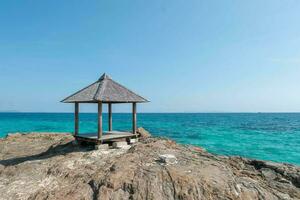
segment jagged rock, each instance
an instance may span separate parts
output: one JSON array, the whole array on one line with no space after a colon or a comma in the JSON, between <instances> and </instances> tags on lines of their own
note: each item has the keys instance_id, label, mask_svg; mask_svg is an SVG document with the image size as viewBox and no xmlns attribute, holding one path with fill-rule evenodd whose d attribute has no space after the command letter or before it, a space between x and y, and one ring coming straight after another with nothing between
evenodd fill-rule
<instances>
[{"instance_id":1,"label":"jagged rock","mask_svg":"<svg viewBox=\"0 0 300 200\"><path fill-rule=\"evenodd\" d=\"M95 150L108 150L109 149L109 145L107 144L98 144L100 145L95 145Z\"/></svg>"},{"instance_id":2,"label":"jagged rock","mask_svg":"<svg viewBox=\"0 0 300 200\"><path fill-rule=\"evenodd\" d=\"M114 142L112 146L113 146L113 148L130 149L128 148L132 147L126 143L128 142Z\"/></svg>"},{"instance_id":3,"label":"jagged rock","mask_svg":"<svg viewBox=\"0 0 300 200\"><path fill-rule=\"evenodd\" d=\"M176 164L177 162L177 160L175 156L171 154L162 154L164 155L160 155L159 158L160 158L160 162L161 162L165 164Z\"/></svg>"},{"instance_id":4,"label":"jagged rock","mask_svg":"<svg viewBox=\"0 0 300 200\"><path fill-rule=\"evenodd\" d=\"M139 137L143 139L151 137L151 134L142 127L141 127L137 129L137 133L139 136Z\"/></svg>"},{"instance_id":5,"label":"jagged rock","mask_svg":"<svg viewBox=\"0 0 300 200\"><path fill-rule=\"evenodd\" d=\"M271 169L267 168L263 168L262 167L261 172L265 178L271 181L272 180L276 179L277 177L277 176L276 172Z\"/></svg>"},{"instance_id":6,"label":"jagged rock","mask_svg":"<svg viewBox=\"0 0 300 200\"><path fill-rule=\"evenodd\" d=\"M6 200L25 199L70 199L74 200L81 199L91 200L102 199L212 199L269 199L300 199L300 168L292 165L260 161L237 157L217 156L197 148L193 148L177 144L173 141L164 139L152 138L145 139L132 145L129 150L119 149L110 149L101 151L87 146L72 145L73 137L68 134L40 134L36 133L9 137L0 141L0 199ZM178 163L171 165L163 165L157 161L160 155L174 155Z\"/></svg>"},{"instance_id":7,"label":"jagged rock","mask_svg":"<svg viewBox=\"0 0 300 200\"><path fill-rule=\"evenodd\" d=\"M136 143L137 141L138 143L138 138L133 138L135 139L130 139L129 143L132 144Z\"/></svg>"},{"instance_id":8,"label":"jagged rock","mask_svg":"<svg viewBox=\"0 0 300 200\"><path fill-rule=\"evenodd\" d=\"M16 137L19 137L24 134L20 133L9 133L6 135L6 139L9 139L7 138L12 139Z\"/></svg>"}]
</instances>

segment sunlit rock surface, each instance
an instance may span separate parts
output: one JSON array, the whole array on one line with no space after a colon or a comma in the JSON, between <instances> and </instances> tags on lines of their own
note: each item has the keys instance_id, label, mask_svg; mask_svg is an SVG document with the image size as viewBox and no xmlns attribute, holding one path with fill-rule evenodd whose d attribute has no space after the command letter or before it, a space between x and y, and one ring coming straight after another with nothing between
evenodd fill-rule
<instances>
[{"instance_id":1,"label":"sunlit rock surface","mask_svg":"<svg viewBox=\"0 0 300 200\"><path fill-rule=\"evenodd\" d=\"M91 147L82 147L73 142L73 137L68 134L33 133L24 135L20 134L15 134L0 140L0 199L86 199L226 199L300 199L300 168L295 166L247 159L238 157L229 157L213 155L198 147L180 145L170 140L147 137L132 145L131 149L101 149L95 150ZM176 158L176 162L165 163L161 161L161 155L168 155L168 158Z\"/></svg>"}]
</instances>

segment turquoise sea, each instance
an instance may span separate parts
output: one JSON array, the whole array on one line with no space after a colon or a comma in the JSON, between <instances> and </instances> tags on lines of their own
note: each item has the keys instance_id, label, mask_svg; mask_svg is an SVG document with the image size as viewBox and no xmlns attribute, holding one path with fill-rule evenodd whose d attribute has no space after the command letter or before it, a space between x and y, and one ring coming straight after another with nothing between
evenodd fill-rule
<instances>
[{"instance_id":1,"label":"turquoise sea","mask_svg":"<svg viewBox=\"0 0 300 200\"><path fill-rule=\"evenodd\" d=\"M237 155L252 158L297 164L300 165L300 113L224 113L152 113L143 113L138 115L138 126L142 126L147 129L155 136L164 136L175 140L179 143L197 145L206 148L209 152L226 155ZM36 131L59 132L73 132L73 113L0 113L0 137L4 137L7 133ZM80 132L89 132L97 130L96 124L97 118L97 114L85 113L80 115ZM113 115L113 128L116 130L131 130L131 114L118 113ZM107 129L107 115L104 113L104 129Z\"/></svg>"}]
</instances>

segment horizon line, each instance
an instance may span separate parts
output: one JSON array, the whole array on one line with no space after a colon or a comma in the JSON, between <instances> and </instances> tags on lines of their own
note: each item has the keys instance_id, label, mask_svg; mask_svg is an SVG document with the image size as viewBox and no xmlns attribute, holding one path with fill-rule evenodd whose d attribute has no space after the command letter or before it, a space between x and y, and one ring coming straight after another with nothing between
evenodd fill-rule
<instances>
[{"instance_id":1,"label":"horizon line","mask_svg":"<svg viewBox=\"0 0 300 200\"><path fill-rule=\"evenodd\" d=\"M286 114L293 113L297 114L298 112L300 115L300 111L266 111L268 112L260 111L215 111L210 111L212 112L206 111L208 112L138 112L138 114L236 114L269 114L277 114L275 113L282 114ZM54 111L56 112L52 112L46 111L48 112L38 111L0 111L0 113L38 113L61 114L72 114L75 112L60 112ZM131 114L131 112L113 112L113 114ZM81 112L79 113L88 114L97 114L97 112ZM102 113L106 114L109 112L104 112Z\"/></svg>"}]
</instances>

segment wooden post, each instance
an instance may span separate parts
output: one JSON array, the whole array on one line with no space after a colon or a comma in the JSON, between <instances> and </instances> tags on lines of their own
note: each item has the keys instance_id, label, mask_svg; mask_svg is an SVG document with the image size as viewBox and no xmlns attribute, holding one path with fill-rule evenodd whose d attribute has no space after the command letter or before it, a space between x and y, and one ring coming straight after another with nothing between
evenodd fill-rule
<instances>
[{"instance_id":1,"label":"wooden post","mask_svg":"<svg viewBox=\"0 0 300 200\"><path fill-rule=\"evenodd\" d=\"M99 140L102 136L102 102L99 102L98 105L98 138Z\"/></svg>"},{"instance_id":2,"label":"wooden post","mask_svg":"<svg viewBox=\"0 0 300 200\"><path fill-rule=\"evenodd\" d=\"M75 127L74 136L77 136L79 131L79 103L76 102L75 105Z\"/></svg>"},{"instance_id":3,"label":"wooden post","mask_svg":"<svg viewBox=\"0 0 300 200\"><path fill-rule=\"evenodd\" d=\"M132 133L135 134L136 134L136 122L137 118L136 113L136 103L133 103L132 106Z\"/></svg>"},{"instance_id":4,"label":"wooden post","mask_svg":"<svg viewBox=\"0 0 300 200\"><path fill-rule=\"evenodd\" d=\"M109 127L109 131L112 131L112 104L110 103L108 103L108 117Z\"/></svg>"}]
</instances>

